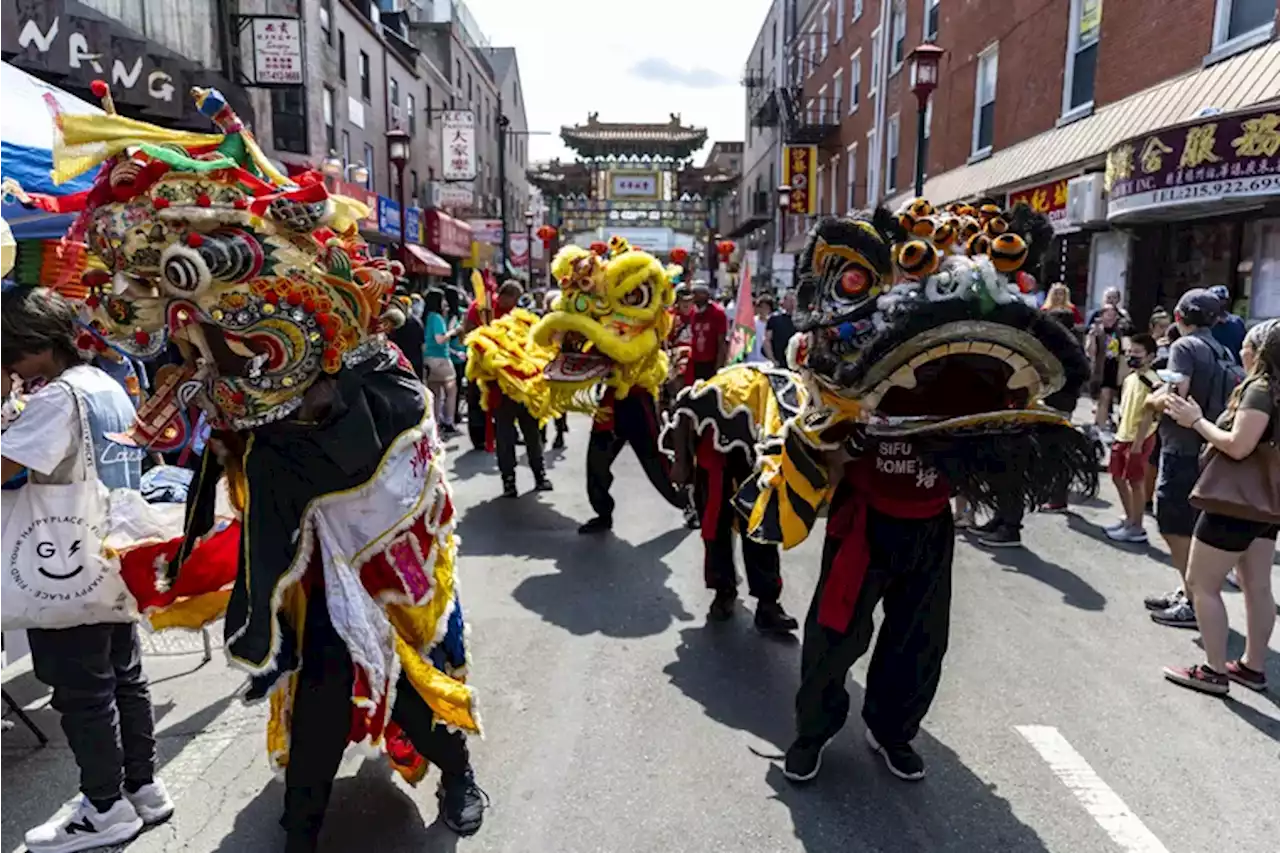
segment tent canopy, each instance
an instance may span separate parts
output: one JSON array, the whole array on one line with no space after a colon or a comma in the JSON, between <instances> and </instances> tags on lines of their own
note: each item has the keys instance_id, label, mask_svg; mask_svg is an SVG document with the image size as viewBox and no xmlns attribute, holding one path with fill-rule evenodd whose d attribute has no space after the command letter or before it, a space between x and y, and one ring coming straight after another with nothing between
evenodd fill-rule
<instances>
[{"instance_id":1,"label":"tent canopy","mask_svg":"<svg viewBox=\"0 0 1280 853\"><path fill-rule=\"evenodd\" d=\"M65 195L90 189L94 176L86 175L65 184L55 185L51 179L54 120L44 96L50 94L62 111L70 113L101 113L102 110L7 63L0 63L0 89L4 94L4 109L0 116L0 176L16 180L26 192Z\"/></svg>"}]
</instances>

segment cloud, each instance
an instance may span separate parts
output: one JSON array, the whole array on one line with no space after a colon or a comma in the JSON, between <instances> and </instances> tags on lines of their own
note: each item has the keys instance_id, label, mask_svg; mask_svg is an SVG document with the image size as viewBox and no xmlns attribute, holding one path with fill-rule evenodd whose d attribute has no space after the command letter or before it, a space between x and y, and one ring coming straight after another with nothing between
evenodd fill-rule
<instances>
[{"instance_id":1,"label":"cloud","mask_svg":"<svg viewBox=\"0 0 1280 853\"><path fill-rule=\"evenodd\" d=\"M648 81L701 89L730 85L732 81L728 77L712 70L700 67L688 69L680 68L663 58L651 57L635 63L629 71L632 75Z\"/></svg>"}]
</instances>

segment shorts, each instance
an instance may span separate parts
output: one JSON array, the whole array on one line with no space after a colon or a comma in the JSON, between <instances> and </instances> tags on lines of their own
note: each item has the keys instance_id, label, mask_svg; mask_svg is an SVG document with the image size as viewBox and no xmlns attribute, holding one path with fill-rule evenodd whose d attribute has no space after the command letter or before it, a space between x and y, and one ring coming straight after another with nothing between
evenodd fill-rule
<instances>
[{"instance_id":1,"label":"shorts","mask_svg":"<svg viewBox=\"0 0 1280 853\"><path fill-rule=\"evenodd\" d=\"M1129 442L1116 442L1112 444L1108 469L1112 477L1132 482L1139 482L1145 478L1152 447L1155 442L1155 433L1149 436L1136 448Z\"/></svg>"},{"instance_id":2,"label":"shorts","mask_svg":"<svg viewBox=\"0 0 1280 853\"><path fill-rule=\"evenodd\" d=\"M451 359L445 358L427 358L424 363L426 370L426 382L431 383L446 384L456 380L456 373Z\"/></svg>"},{"instance_id":3,"label":"shorts","mask_svg":"<svg viewBox=\"0 0 1280 853\"><path fill-rule=\"evenodd\" d=\"M1104 363L1100 388L1105 389L1119 390L1119 364L1118 360L1109 358L1104 360Z\"/></svg>"},{"instance_id":4,"label":"shorts","mask_svg":"<svg viewBox=\"0 0 1280 853\"><path fill-rule=\"evenodd\" d=\"M1192 537L1199 512L1189 502L1190 495L1199 476L1199 461L1196 455L1166 452L1161 453L1159 460L1159 469L1155 497L1156 517L1160 534L1168 536Z\"/></svg>"},{"instance_id":5,"label":"shorts","mask_svg":"<svg viewBox=\"0 0 1280 853\"><path fill-rule=\"evenodd\" d=\"M1239 553L1247 550L1256 539L1275 540L1280 532L1280 525L1251 521L1205 512L1200 514L1194 528L1194 538L1209 546L1231 553Z\"/></svg>"}]
</instances>

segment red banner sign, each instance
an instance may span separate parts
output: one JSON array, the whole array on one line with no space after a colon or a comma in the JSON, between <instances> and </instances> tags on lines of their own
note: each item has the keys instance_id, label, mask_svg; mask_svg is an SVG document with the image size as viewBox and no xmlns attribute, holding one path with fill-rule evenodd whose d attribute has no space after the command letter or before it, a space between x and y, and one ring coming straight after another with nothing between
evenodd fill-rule
<instances>
[{"instance_id":1,"label":"red banner sign","mask_svg":"<svg viewBox=\"0 0 1280 853\"><path fill-rule=\"evenodd\" d=\"M469 257L471 253L472 229L468 224L437 210L428 210L426 214L426 245L433 251L441 255L459 258Z\"/></svg>"},{"instance_id":2,"label":"red banner sign","mask_svg":"<svg viewBox=\"0 0 1280 853\"><path fill-rule=\"evenodd\" d=\"M1012 207L1019 203L1025 203L1035 211L1046 216L1055 227L1066 220L1068 191L1068 179L1064 179L1017 191L1009 195L1009 206Z\"/></svg>"}]
</instances>

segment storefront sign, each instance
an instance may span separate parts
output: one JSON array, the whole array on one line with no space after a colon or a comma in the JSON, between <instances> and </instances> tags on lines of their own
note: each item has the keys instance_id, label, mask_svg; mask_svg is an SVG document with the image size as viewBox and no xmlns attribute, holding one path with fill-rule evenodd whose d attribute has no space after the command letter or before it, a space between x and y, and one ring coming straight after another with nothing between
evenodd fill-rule
<instances>
[{"instance_id":1,"label":"storefront sign","mask_svg":"<svg viewBox=\"0 0 1280 853\"><path fill-rule=\"evenodd\" d=\"M527 236L523 234L511 234L508 239L508 258L511 265L515 268L527 268L529 261L529 246Z\"/></svg>"},{"instance_id":2,"label":"storefront sign","mask_svg":"<svg viewBox=\"0 0 1280 853\"><path fill-rule=\"evenodd\" d=\"M1217 202L1273 196L1280 197L1280 108L1233 115L1218 115L1189 126L1171 128L1131 140L1112 148L1107 157L1106 182L1109 192L1108 219L1171 207L1202 205Z\"/></svg>"},{"instance_id":3,"label":"storefront sign","mask_svg":"<svg viewBox=\"0 0 1280 853\"><path fill-rule=\"evenodd\" d=\"M657 172L610 172L610 198L634 198L657 199L659 194L659 177Z\"/></svg>"},{"instance_id":4,"label":"storefront sign","mask_svg":"<svg viewBox=\"0 0 1280 853\"><path fill-rule=\"evenodd\" d=\"M792 214L811 215L815 214L815 188L814 183L816 174L817 146L785 146L784 154L783 182L791 187L787 211Z\"/></svg>"},{"instance_id":5,"label":"storefront sign","mask_svg":"<svg viewBox=\"0 0 1280 853\"><path fill-rule=\"evenodd\" d=\"M1067 225L1067 204L1069 179L1064 178L1060 180L1013 192L1009 196L1009 208L1024 202L1034 211L1046 216L1056 231Z\"/></svg>"},{"instance_id":6,"label":"storefront sign","mask_svg":"<svg viewBox=\"0 0 1280 853\"><path fill-rule=\"evenodd\" d=\"M461 184L445 184L434 181L431 186L432 207L459 210L471 208L474 203L474 193L471 185Z\"/></svg>"},{"instance_id":7,"label":"storefront sign","mask_svg":"<svg viewBox=\"0 0 1280 853\"><path fill-rule=\"evenodd\" d=\"M302 25L300 19L285 17L251 16L254 80L255 85L262 86L287 85L302 85L304 81L302 41Z\"/></svg>"},{"instance_id":8,"label":"storefront sign","mask_svg":"<svg viewBox=\"0 0 1280 853\"><path fill-rule=\"evenodd\" d=\"M378 231L397 240L400 240L400 207L398 203L391 199L384 196L377 195L377 206ZM409 207L405 213L405 225L407 233L406 242L419 242L421 229L420 221L421 211L416 207Z\"/></svg>"},{"instance_id":9,"label":"storefront sign","mask_svg":"<svg viewBox=\"0 0 1280 853\"><path fill-rule=\"evenodd\" d=\"M462 258L471 256L472 230L469 225L438 210L425 211L426 223L425 227L427 247L438 254L451 257Z\"/></svg>"},{"instance_id":10,"label":"storefront sign","mask_svg":"<svg viewBox=\"0 0 1280 853\"><path fill-rule=\"evenodd\" d=\"M475 124L474 113L470 111L448 111L443 113L442 130L443 165L442 169L444 181L470 181L476 178Z\"/></svg>"},{"instance_id":11,"label":"storefront sign","mask_svg":"<svg viewBox=\"0 0 1280 853\"><path fill-rule=\"evenodd\" d=\"M479 242L494 246L500 246L502 242L502 221L498 219L472 219L467 221L471 228L473 239Z\"/></svg>"}]
</instances>

